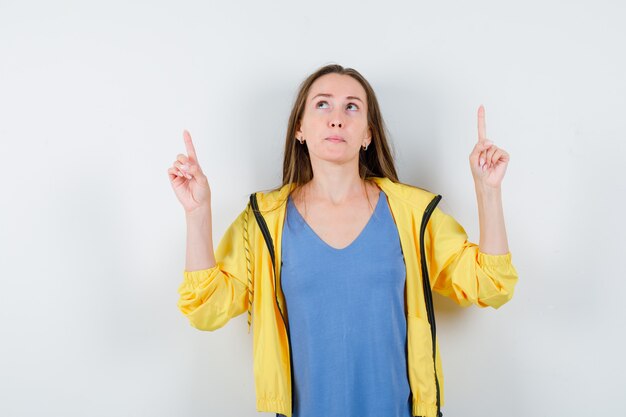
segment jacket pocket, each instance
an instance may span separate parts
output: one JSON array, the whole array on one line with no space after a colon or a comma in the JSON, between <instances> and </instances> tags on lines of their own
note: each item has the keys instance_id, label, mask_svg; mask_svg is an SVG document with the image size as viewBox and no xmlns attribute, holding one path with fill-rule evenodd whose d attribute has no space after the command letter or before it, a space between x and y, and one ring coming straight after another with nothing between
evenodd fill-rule
<instances>
[{"instance_id":1,"label":"jacket pocket","mask_svg":"<svg viewBox=\"0 0 626 417\"><path fill-rule=\"evenodd\" d=\"M436 388L432 346L432 337L429 322L425 319L411 315L407 315L407 357L409 380L414 397L414 400L420 403L436 404Z\"/></svg>"}]
</instances>

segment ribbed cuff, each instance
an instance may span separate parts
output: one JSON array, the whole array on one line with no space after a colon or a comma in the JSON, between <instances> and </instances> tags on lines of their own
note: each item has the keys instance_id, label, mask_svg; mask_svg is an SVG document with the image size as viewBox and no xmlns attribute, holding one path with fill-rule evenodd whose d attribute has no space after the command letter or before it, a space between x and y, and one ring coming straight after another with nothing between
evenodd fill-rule
<instances>
[{"instance_id":1,"label":"ribbed cuff","mask_svg":"<svg viewBox=\"0 0 626 417\"><path fill-rule=\"evenodd\" d=\"M191 287L195 289L199 287L203 283L212 278L213 275L219 271L216 265L215 267L211 268L193 271L188 271L184 270L183 275L184 281Z\"/></svg>"},{"instance_id":2,"label":"ribbed cuff","mask_svg":"<svg viewBox=\"0 0 626 417\"><path fill-rule=\"evenodd\" d=\"M499 266L506 265L511 263L511 252L504 254L500 254L496 255L488 254L478 251L478 261L480 265L487 266Z\"/></svg>"}]
</instances>

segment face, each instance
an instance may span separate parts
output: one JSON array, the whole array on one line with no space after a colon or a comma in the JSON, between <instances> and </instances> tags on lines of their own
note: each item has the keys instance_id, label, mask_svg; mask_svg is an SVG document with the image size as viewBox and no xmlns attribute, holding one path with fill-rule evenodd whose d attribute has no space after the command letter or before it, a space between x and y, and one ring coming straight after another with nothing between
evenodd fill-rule
<instances>
[{"instance_id":1,"label":"face","mask_svg":"<svg viewBox=\"0 0 626 417\"><path fill-rule=\"evenodd\" d=\"M370 145L371 137L371 132L368 126L367 113L367 99L365 90L358 81L350 76L331 73L318 78L311 86L305 104L305 109L296 133L296 138L305 140L304 145L297 144L297 146L307 146L313 164L318 159L340 163L355 161L358 165L358 157L362 146Z\"/></svg>"}]
</instances>

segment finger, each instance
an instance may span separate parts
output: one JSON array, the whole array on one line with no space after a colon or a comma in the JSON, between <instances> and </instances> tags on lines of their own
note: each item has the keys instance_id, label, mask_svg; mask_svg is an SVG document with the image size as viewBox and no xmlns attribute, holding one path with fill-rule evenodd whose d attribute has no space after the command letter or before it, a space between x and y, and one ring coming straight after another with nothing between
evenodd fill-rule
<instances>
[{"instance_id":1,"label":"finger","mask_svg":"<svg viewBox=\"0 0 626 417\"><path fill-rule=\"evenodd\" d=\"M174 164L181 169L185 171L190 171L190 168L194 165L192 161L187 156L180 154L179 155L177 159Z\"/></svg>"},{"instance_id":2,"label":"finger","mask_svg":"<svg viewBox=\"0 0 626 417\"><path fill-rule=\"evenodd\" d=\"M172 175L179 177L182 177L183 175L180 170L179 170L175 168L169 168L168 171L169 174Z\"/></svg>"},{"instance_id":3,"label":"finger","mask_svg":"<svg viewBox=\"0 0 626 417\"><path fill-rule=\"evenodd\" d=\"M494 153L499 149L495 146L491 146L487 151L486 149L486 153L485 157L488 164L490 166L495 162L493 158Z\"/></svg>"},{"instance_id":4,"label":"finger","mask_svg":"<svg viewBox=\"0 0 626 417\"><path fill-rule=\"evenodd\" d=\"M175 180L175 179L184 177L184 174L178 170L174 168L169 168L168 171L169 176L171 181Z\"/></svg>"},{"instance_id":5,"label":"finger","mask_svg":"<svg viewBox=\"0 0 626 417\"><path fill-rule=\"evenodd\" d=\"M184 130L183 134L186 147L189 158L193 160L193 161L197 161L197 159L195 149L190 135L188 131Z\"/></svg>"},{"instance_id":6,"label":"finger","mask_svg":"<svg viewBox=\"0 0 626 417\"><path fill-rule=\"evenodd\" d=\"M175 160L177 161L174 161L173 166L182 171L188 171L190 170L190 166L189 163L184 163L179 160Z\"/></svg>"},{"instance_id":7,"label":"finger","mask_svg":"<svg viewBox=\"0 0 626 417\"><path fill-rule=\"evenodd\" d=\"M499 161L501 156L502 156L502 149L498 148L491 156L491 163L494 164Z\"/></svg>"},{"instance_id":8,"label":"finger","mask_svg":"<svg viewBox=\"0 0 626 417\"><path fill-rule=\"evenodd\" d=\"M187 164L189 161L189 159L186 155L182 154L178 154L177 156L177 160L184 164Z\"/></svg>"},{"instance_id":9,"label":"finger","mask_svg":"<svg viewBox=\"0 0 626 417\"><path fill-rule=\"evenodd\" d=\"M505 151L501 149L499 149L493 157L493 160L496 162L508 162L510 158L508 153Z\"/></svg>"},{"instance_id":10,"label":"finger","mask_svg":"<svg viewBox=\"0 0 626 417\"><path fill-rule=\"evenodd\" d=\"M485 141L486 139L486 132L485 111L483 105L481 105L478 110L478 136L479 142Z\"/></svg>"},{"instance_id":11,"label":"finger","mask_svg":"<svg viewBox=\"0 0 626 417\"><path fill-rule=\"evenodd\" d=\"M475 164L479 166L484 163L486 155L485 151L490 148L493 144L491 141L487 140L483 142L477 142L474 147L470 156L470 161Z\"/></svg>"},{"instance_id":12,"label":"finger","mask_svg":"<svg viewBox=\"0 0 626 417\"><path fill-rule=\"evenodd\" d=\"M179 161L175 161L173 165L176 170L182 174L180 175L186 178L191 179L190 169L189 167L182 164Z\"/></svg>"},{"instance_id":13,"label":"finger","mask_svg":"<svg viewBox=\"0 0 626 417\"><path fill-rule=\"evenodd\" d=\"M494 165L498 162L499 162L502 156L502 151L498 149L492 156L491 159L491 164Z\"/></svg>"}]
</instances>

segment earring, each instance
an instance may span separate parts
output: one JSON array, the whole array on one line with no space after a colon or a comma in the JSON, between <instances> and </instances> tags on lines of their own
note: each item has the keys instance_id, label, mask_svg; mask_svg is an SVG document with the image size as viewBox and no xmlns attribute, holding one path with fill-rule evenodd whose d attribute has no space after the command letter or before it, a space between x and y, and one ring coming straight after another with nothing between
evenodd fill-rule
<instances>
[{"instance_id":1,"label":"earring","mask_svg":"<svg viewBox=\"0 0 626 417\"><path fill-rule=\"evenodd\" d=\"M300 143L301 144L303 145L304 143L304 138L296 138Z\"/></svg>"},{"instance_id":2,"label":"earring","mask_svg":"<svg viewBox=\"0 0 626 417\"><path fill-rule=\"evenodd\" d=\"M368 143L367 145L363 146L362 150L363 149L365 151L366 151L369 145Z\"/></svg>"}]
</instances>

